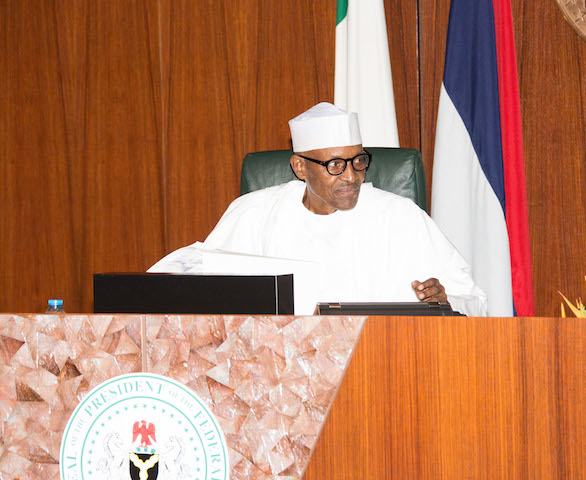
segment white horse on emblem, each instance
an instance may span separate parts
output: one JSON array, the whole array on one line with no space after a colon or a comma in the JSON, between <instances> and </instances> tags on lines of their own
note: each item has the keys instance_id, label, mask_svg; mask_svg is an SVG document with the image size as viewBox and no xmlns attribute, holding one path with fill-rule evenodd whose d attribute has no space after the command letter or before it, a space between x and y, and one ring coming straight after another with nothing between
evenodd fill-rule
<instances>
[{"instance_id":1,"label":"white horse on emblem","mask_svg":"<svg viewBox=\"0 0 586 480\"><path fill-rule=\"evenodd\" d=\"M126 480L128 476L127 453L126 456L123 447L123 443L120 437L117 433L109 433L105 438L103 442L103 449L106 455L99 460L96 468L98 472L102 473L101 478L108 480Z\"/></svg>"},{"instance_id":2,"label":"white horse on emblem","mask_svg":"<svg viewBox=\"0 0 586 480\"><path fill-rule=\"evenodd\" d=\"M177 480L192 478L191 472L189 466L183 462L184 452L185 454L183 442L176 436L171 436L168 441L164 444L164 450L160 456L160 463L162 472L160 472L162 480L170 479Z\"/></svg>"}]
</instances>

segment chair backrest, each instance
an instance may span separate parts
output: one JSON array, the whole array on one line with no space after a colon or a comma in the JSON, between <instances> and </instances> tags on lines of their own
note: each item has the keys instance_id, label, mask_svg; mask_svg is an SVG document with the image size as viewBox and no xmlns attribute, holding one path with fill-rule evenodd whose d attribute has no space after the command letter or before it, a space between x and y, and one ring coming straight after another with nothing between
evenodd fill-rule
<instances>
[{"instance_id":1,"label":"chair backrest","mask_svg":"<svg viewBox=\"0 0 586 480\"><path fill-rule=\"evenodd\" d=\"M366 182L372 182L375 187L409 198L419 205L422 209L427 211L427 200L424 170L420 152L414 149L400 148L366 148L373 156L371 165L366 175ZM241 176L241 195L257 190L287 182L296 178L289 164L290 157L293 153L291 149L250 153L244 157Z\"/></svg>"}]
</instances>

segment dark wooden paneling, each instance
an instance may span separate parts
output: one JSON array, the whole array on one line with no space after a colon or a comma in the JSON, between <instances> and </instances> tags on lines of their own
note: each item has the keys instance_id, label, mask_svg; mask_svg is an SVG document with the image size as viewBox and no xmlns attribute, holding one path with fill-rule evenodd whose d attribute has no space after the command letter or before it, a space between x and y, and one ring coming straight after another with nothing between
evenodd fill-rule
<instances>
[{"instance_id":1,"label":"dark wooden paneling","mask_svg":"<svg viewBox=\"0 0 586 480\"><path fill-rule=\"evenodd\" d=\"M369 317L365 328L306 471L305 480L330 478L341 479L405 479L459 479L580 478L586 468L586 419L579 413L586 400L586 332L584 323L577 319L536 318L532 319L506 318L477 319L449 318L391 318Z\"/></svg>"},{"instance_id":2,"label":"dark wooden paneling","mask_svg":"<svg viewBox=\"0 0 586 480\"><path fill-rule=\"evenodd\" d=\"M3 208L1 261L3 277L0 302L2 310L23 311L43 311L47 298L62 297L69 311L90 311L92 297L91 273L106 270L145 270L149 258L163 255L160 134L156 127L154 71L151 59L158 56L158 34L148 30L147 4L142 2L78 2L74 5L48 1L2 2L3 35L1 47L2 83L2 176ZM150 34L156 35L154 44Z\"/></svg>"},{"instance_id":3,"label":"dark wooden paneling","mask_svg":"<svg viewBox=\"0 0 586 480\"><path fill-rule=\"evenodd\" d=\"M151 51L151 47L158 44L158 32L150 32L146 3L138 0L122 2L90 2L87 34L89 38L87 53L89 59L87 68L86 117L84 139L83 171L79 172L83 235L80 262L87 266L86 273L109 271L142 271L149 265L145 258L162 254L163 247L162 176L160 130L157 126L155 85L152 80L159 75L152 60L160 54L158 50ZM82 305L89 305L91 298L91 277L81 279L85 287Z\"/></svg>"},{"instance_id":4,"label":"dark wooden paneling","mask_svg":"<svg viewBox=\"0 0 586 480\"><path fill-rule=\"evenodd\" d=\"M417 3L398 0L384 0L393 80L393 86L400 143L401 147L420 149L421 141L419 122L419 82L417 42Z\"/></svg>"},{"instance_id":5,"label":"dark wooden paneling","mask_svg":"<svg viewBox=\"0 0 586 480\"><path fill-rule=\"evenodd\" d=\"M560 297L557 290L574 299L585 294L586 257L584 249L586 242L586 134L586 44L566 22L555 2L523 2L517 0L513 2L520 82L529 212L537 314L559 314Z\"/></svg>"},{"instance_id":6,"label":"dark wooden paneling","mask_svg":"<svg viewBox=\"0 0 586 480\"><path fill-rule=\"evenodd\" d=\"M426 173L426 180L428 191L428 198L431 199L431 192L433 157L435 138L435 131L439 98L443 75L447 29L449 13L450 0L418 0L419 56L420 96L420 126L421 144L420 148Z\"/></svg>"},{"instance_id":7,"label":"dark wooden paneling","mask_svg":"<svg viewBox=\"0 0 586 480\"><path fill-rule=\"evenodd\" d=\"M23 311L38 311L46 309L46 299L52 296L71 298L79 294L76 284L76 254L78 250L71 220L73 213L70 152L67 146L67 126L64 120L62 89L63 81L60 73L54 14L52 2L15 1L0 3L0 151L0 203L2 210L0 225L0 293L2 307Z\"/></svg>"}]
</instances>

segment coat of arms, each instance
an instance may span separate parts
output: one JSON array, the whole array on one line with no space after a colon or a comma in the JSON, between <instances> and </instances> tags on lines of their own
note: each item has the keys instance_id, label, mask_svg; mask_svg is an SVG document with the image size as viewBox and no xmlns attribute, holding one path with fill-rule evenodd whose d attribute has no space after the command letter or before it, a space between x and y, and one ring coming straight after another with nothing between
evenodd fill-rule
<instances>
[{"instance_id":1,"label":"coat of arms","mask_svg":"<svg viewBox=\"0 0 586 480\"><path fill-rule=\"evenodd\" d=\"M179 436L173 435L169 437L159 450L156 438L156 428L154 424L145 420L134 421L132 432L128 432L128 437L125 442L118 432L111 432L104 436L103 449L105 454L99 461L96 469L98 474L102 474L101 478L108 480L130 479L135 480L149 480L184 479L191 478L190 469L184 459L184 444ZM131 446L125 449L125 444Z\"/></svg>"}]
</instances>

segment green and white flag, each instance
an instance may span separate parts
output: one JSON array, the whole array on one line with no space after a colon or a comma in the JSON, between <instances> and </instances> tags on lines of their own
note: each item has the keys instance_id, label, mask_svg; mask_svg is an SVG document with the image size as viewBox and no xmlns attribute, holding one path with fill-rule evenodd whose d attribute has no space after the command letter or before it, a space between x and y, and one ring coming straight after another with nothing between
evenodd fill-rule
<instances>
[{"instance_id":1,"label":"green and white flag","mask_svg":"<svg viewBox=\"0 0 586 480\"><path fill-rule=\"evenodd\" d=\"M399 142L393 91L390 59L383 0L337 0L337 13L335 63L335 83L334 102L336 106L344 110L358 113L361 134L364 146L379 147L399 147Z\"/></svg>"}]
</instances>

